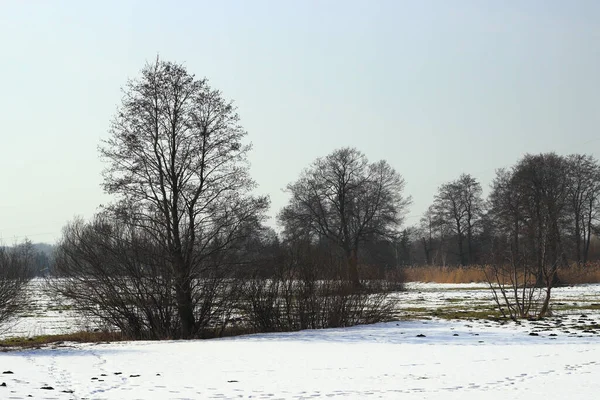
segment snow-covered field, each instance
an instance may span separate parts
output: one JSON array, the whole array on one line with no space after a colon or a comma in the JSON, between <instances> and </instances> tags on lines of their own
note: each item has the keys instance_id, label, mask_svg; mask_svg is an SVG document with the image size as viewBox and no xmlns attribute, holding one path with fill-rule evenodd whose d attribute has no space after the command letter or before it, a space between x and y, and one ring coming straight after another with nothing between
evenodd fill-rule
<instances>
[{"instance_id":1,"label":"snow-covered field","mask_svg":"<svg viewBox=\"0 0 600 400\"><path fill-rule=\"evenodd\" d=\"M570 311L556 312L554 317L543 322L500 323L483 320L466 320L418 319L349 328L274 334L264 334L203 341L131 342L80 345L65 343L41 349L0 353L0 372L13 372L0 375L0 399L7 399L237 399L381 398L393 399L595 399L600 391L600 340L595 333L600 317L592 305L600 303L600 285L556 289L557 303L572 305ZM400 313L407 313L411 309L433 310L448 306L466 308L489 301L489 293L479 285L450 285L411 284L409 291L398 294ZM17 333L27 329L43 331L44 320L51 325L68 312L24 316L14 328Z\"/></svg>"}]
</instances>

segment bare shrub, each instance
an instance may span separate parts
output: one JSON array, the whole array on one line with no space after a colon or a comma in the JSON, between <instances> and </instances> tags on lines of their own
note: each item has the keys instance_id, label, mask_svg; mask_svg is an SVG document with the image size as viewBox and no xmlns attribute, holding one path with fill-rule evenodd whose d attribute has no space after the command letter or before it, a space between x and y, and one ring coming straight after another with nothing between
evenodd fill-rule
<instances>
[{"instance_id":1,"label":"bare shrub","mask_svg":"<svg viewBox=\"0 0 600 400\"><path fill-rule=\"evenodd\" d=\"M66 227L56 255L56 275L48 280L51 289L71 302L80 313L108 326L118 329L127 337L141 339L177 338L181 336L181 326L177 308L177 290L172 266L152 237L146 232L119 221L98 217L90 224L77 220ZM192 279L192 302L195 321L195 336L201 336L206 329L218 330L223 328L232 313L230 294L236 291L231 283L220 269L207 267L203 272L204 279Z\"/></svg>"},{"instance_id":2,"label":"bare shrub","mask_svg":"<svg viewBox=\"0 0 600 400\"><path fill-rule=\"evenodd\" d=\"M357 291L356 287L344 280L330 280L314 282L298 281L287 279L257 279L248 285L245 298L246 302L242 309L244 314L255 331L262 332L343 327L387 321L393 319L393 304L389 296L389 292L379 291L372 293L364 291Z\"/></svg>"},{"instance_id":3,"label":"bare shrub","mask_svg":"<svg viewBox=\"0 0 600 400\"><path fill-rule=\"evenodd\" d=\"M270 278L256 278L249 281L245 287L241 311L254 330L260 332L343 327L392 320L394 307L390 294L395 286L383 281L363 281L360 288L346 279L338 277L328 271L322 257L304 247L300 252L288 257L284 266L277 275Z\"/></svg>"},{"instance_id":4,"label":"bare shrub","mask_svg":"<svg viewBox=\"0 0 600 400\"><path fill-rule=\"evenodd\" d=\"M503 317L515 320L519 318L527 318L539 315L542 305L545 300L543 296L544 292L541 287L535 285L537 274L535 269L511 259L512 260L492 264L492 266L484 270L486 276L486 280L491 291L493 299Z\"/></svg>"},{"instance_id":5,"label":"bare shrub","mask_svg":"<svg viewBox=\"0 0 600 400\"><path fill-rule=\"evenodd\" d=\"M27 296L26 287L32 276L31 269L33 258L33 249L30 241L25 243L11 247L0 247L0 324L8 322L18 314L26 309L27 305Z\"/></svg>"}]
</instances>

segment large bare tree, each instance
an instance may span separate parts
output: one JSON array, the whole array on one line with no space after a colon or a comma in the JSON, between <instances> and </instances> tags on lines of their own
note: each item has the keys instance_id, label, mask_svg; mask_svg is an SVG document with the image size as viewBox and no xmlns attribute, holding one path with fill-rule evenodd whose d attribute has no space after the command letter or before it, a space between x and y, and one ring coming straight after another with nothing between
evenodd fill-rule
<instances>
[{"instance_id":1,"label":"large bare tree","mask_svg":"<svg viewBox=\"0 0 600 400\"><path fill-rule=\"evenodd\" d=\"M242 227L259 218L269 205L266 197L253 197L250 192L256 186L249 175L246 156L251 146L242 142L246 133L239 123L239 117L232 103L224 99L220 92L211 88L206 79L199 79L188 73L184 65L158 60L144 67L139 78L130 81L124 89L124 97L112 124L109 138L100 147L101 155L108 165L104 173L104 189L119 198L108 210L142 230L160 244L172 271L182 338L192 337L196 330L194 295L196 284L202 277L203 259L225 248L243 233Z\"/></svg>"},{"instance_id":2,"label":"large bare tree","mask_svg":"<svg viewBox=\"0 0 600 400\"><path fill-rule=\"evenodd\" d=\"M499 170L492 187L489 215L495 226L496 234L493 258L490 261L496 274L492 280L496 282L508 309L512 309L511 314L521 318L534 313L541 317L547 315L552 288L557 284L559 268L567 264L564 239L569 193L568 164L565 158L552 153L526 155L511 170ZM504 282L509 280L509 297Z\"/></svg>"},{"instance_id":3,"label":"large bare tree","mask_svg":"<svg viewBox=\"0 0 600 400\"><path fill-rule=\"evenodd\" d=\"M361 285L358 269L358 255L361 242L378 237L392 239L397 233L410 199L403 195L404 179L385 161L370 163L363 153L353 148L342 148L314 161L296 182L289 184L287 189L291 196L289 204L279 213L279 219L285 228L287 234L300 232L311 234L317 237L325 237L337 244L344 254L347 264L347 278L356 285Z\"/></svg>"}]
</instances>

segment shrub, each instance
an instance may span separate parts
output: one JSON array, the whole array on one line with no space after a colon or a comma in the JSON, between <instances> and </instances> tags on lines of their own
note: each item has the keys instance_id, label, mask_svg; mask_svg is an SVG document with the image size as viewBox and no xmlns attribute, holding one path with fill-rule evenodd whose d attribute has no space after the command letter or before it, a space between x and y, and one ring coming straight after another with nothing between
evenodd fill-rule
<instances>
[{"instance_id":1,"label":"shrub","mask_svg":"<svg viewBox=\"0 0 600 400\"><path fill-rule=\"evenodd\" d=\"M0 247L0 324L8 322L27 307L27 296L26 287L32 276L31 268L33 257L33 250L30 242L27 242L10 248L4 247Z\"/></svg>"}]
</instances>

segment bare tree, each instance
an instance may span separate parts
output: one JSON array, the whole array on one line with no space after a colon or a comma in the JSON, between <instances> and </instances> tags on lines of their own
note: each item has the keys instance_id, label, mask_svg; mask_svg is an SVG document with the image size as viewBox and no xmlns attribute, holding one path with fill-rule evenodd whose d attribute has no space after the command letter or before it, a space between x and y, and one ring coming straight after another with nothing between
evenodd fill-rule
<instances>
[{"instance_id":1,"label":"bare tree","mask_svg":"<svg viewBox=\"0 0 600 400\"><path fill-rule=\"evenodd\" d=\"M434 237L435 227L434 214L431 207L429 207L425 214L421 217L419 226L417 229L417 233L418 239L422 247L425 258L425 263L428 265L433 265L433 259Z\"/></svg>"},{"instance_id":2,"label":"bare tree","mask_svg":"<svg viewBox=\"0 0 600 400\"><path fill-rule=\"evenodd\" d=\"M476 224L481 217L483 201L481 195L482 191L480 185L476 179L467 174L462 174L457 180L444 184L439 188L434 200L433 211L437 220L444 224L446 224L455 235L457 240L457 247L460 264L465 265L474 261L474 250L473 246L475 229ZM465 252L464 244L465 238L467 242L467 248Z\"/></svg>"},{"instance_id":3,"label":"bare tree","mask_svg":"<svg viewBox=\"0 0 600 400\"><path fill-rule=\"evenodd\" d=\"M527 261L523 236L523 230L525 214L525 194L521 191L513 170L497 169L488 201L488 217L492 223L494 231L491 238L492 242L485 263L490 266L489 274L484 268L495 301L502 314L513 319L529 317L531 313L535 311L540 297L538 288L534 284L537 272L535 267Z\"/></svg>"},{"instance_id":4,"label":"bare tree","mask_svg":"<svg viewBox=\"0 0 600 400\"><path fill-rule=\"evenodd\" d=\"M495 272L493 279L502 294L508 309L517 310L516 315L520 317L528 316L533 312L542 317L548 313L552 288L558 283L557 273L560 267L566 265L567 259L565 254L563 237L568 195L567 162L564 158L552 153L535 155L527 155L510 170L498 170L492 189L489 214L494 223L496 231L496 242L490 262ZM504 284L508 281L512 299L505 295ZM534 288L543 288L543 294Z\"/></svg>"},{"instance_id":5,"label":"bare tree","mask_svg":"<svg viewBox=\"0 0 600 400\"><path fill-rule=\"evenodd\" d=\"M250 191L256 186L249 175L246 156L251 146L241 143L246 133L239 123L239 117L234 106L223 98L220 92L211 88L206 79L198 79L187 72L183 65L157 59L154 63L146 65L139 78L129 82L124 91L124 97L112 125L109 139L103 142L100 151L108 166L104 172L104 190L118 197L118 201L107 209L153 238L161 247L161 252L172 271L182 338L193 337L197 329L194 299L197 281L202 278L202 269L204 261L227 249L243 232L240 228L246 224L259 219L268 206L268 198L251 196Z\"/></svg>"},{"instance_id":6,"label":"bare tree","mask_svg":"<svg viewBox=\"0 0 600 400\"><path fill-rule=\"evenodd\" d=\"M26 287L32 276L31 266L33 262L33 258L34 254L31 242L27 241L23 243L12 247L0 246L0 324L4 323L15 317L18 313L24 311L27 304Z\"/></svg>"},{"instance_id":7,"label":"bare tree","mask_svg":"<svg viewBox=\"0 0 600 400\"><path fill-rule=\"evenodd\" d=\"M176 311L176 304L173 288L173 274L153 237L136 227L106 215L97 215L89 224L79 218L65 227L56 252L54 275L46 281L60 299L68 299L84 316L89 317L103 326L116 327L126 338L157 339L172 337L177 337L180 326Z\"/></svg>"},{"instance_id":8,"label":"bare tree","mask_svg":"<svg viewBox=\"0 0 600 400\"><path fill-rule=\"evenodd\" d=\"M175 275L169 258L164 256L164 247L147 231L107 213L96 215L93 221L75 220L66 226L56 252L55 275L47 280L50 288L70 305L74 306L82 315L108 329L117 328L127 338L150 339L181 338L181 322L178 316ZM235 268L222 260L231 256L227 255L220 252L204 260L202 268L202 279L193 280L192 301L197 336L210 335L220 335L230 321L233 310L236 306L238 283L235 279Z\"/></svg>"},{"instance_id":9,"label":"bare tree","mask_svg":"<svg viewBox=\"0 0 600 400\"><path fill-rule=\"evenodd\" d=\"M288 185L287 189L291 196L290 203L279 213L279 219L288 235L295 231L303 231L313 235L325 237L337 244L343 252L347 261L347 278L355 285L361 285L358 269L358 255L361 242L371 237L393 238L397 232L411 198L403 197L404 179L384 160L370 164L364 154L354 148L341 148L323 158L317 159L301 176L296 182Z\"/></svg>"},{"instance_id":10,"label":"bare tree","mask_svg":"<svg viewBox=\"0 0 600 400\"><path fill-rule=\"evenodd\" d=\"M572 226L572 234L574 242L575 251L575 260L579 263L587 263L594 224L600 208L600 166L594 158L588 155L574 154L567 157L568 169L568 206L571 214Z\"/></svg>"}]
</instances>

